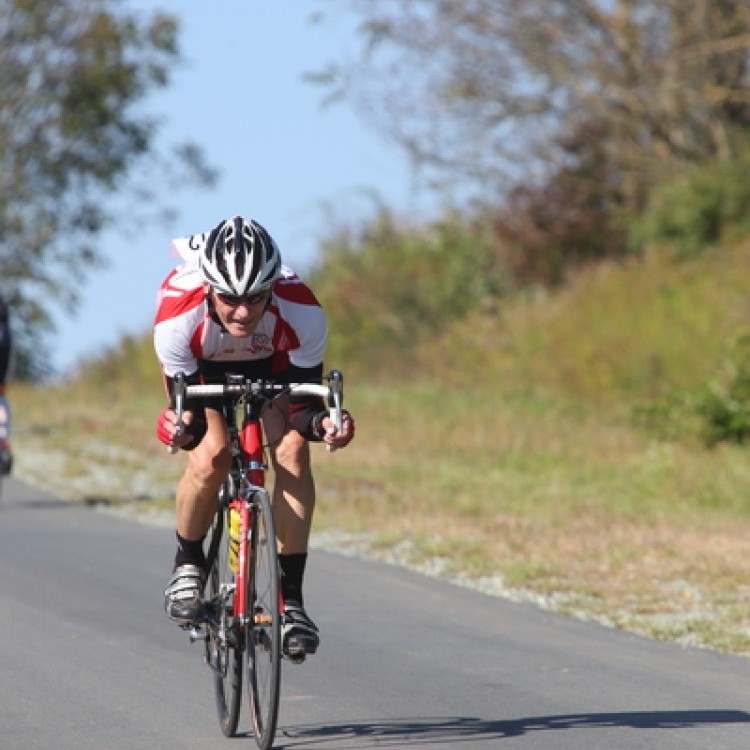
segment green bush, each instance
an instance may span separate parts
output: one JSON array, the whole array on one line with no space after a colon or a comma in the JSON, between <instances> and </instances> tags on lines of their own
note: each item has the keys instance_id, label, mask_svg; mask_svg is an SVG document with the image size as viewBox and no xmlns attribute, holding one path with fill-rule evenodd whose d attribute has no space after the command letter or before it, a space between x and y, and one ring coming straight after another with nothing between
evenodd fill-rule
<instances>
[{"instance_id":1,"label":"green bush","mask_svg":"<svg viewBox=\"0 0 750 750\"><path fill-rule=\"evenodd\" d=\"M724 361L715 377L707 384L692 391L675 391L649 403L636 405L633 410L634 421L662 439L683 439L697 437L710 447L722 442L744 444L750 441L750 334L741 334L735 338Z\"/></svg>"},{"instance_id":2,"label":"green bush","mask_svg":"<svg viewBox=\"0 0 750 750\"><path fill-rule=\"evenodd\" d=\"M646 209L640 219L635 222L631 230L631 242L638 247L652 243L665 243L673 246L681 258L694 257L722 240L733 240L750 234L750 181L747 177L750 166L750 150L731 161L694 165L679 171L676 176L670 176L651 190Z\"/></svg>"},{"instance_id":3,"label":"green bush","mask_svg":"<svg viewBox=\"0 0 750 750\"><path fill-rule=\"evenodd\" d=\"M743 334L736 339L717 379L707 386L698 408L699 412L705 421L706 441L710 445L723 441L743 444L750 439L750 334Z\"/></svg>"},{"instance_id":4,"label":"green bush","mask_svg":"<svg viewBox=\"0 0 750 750\"><path fill-rule=\"evenodd\" d=\"M384 211L358 232L343 227L324 242L322 258L310 276L310 282L327 311L331 333L328 360L350 370L357 366L370 373L402 364L408 358L420 339L441 329L447 322L458 319L479 307L489 305L505 291L502 269L496 268L489 224L482 221L469 222L451 213L433 224L413 226L404 221L399 224L391 212Z\"/></svg>"}]
</instances>

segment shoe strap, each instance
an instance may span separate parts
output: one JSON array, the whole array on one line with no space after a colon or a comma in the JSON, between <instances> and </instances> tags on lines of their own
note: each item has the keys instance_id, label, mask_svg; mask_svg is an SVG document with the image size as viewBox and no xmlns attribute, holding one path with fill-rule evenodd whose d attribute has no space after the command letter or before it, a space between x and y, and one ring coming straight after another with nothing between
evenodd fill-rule
<instances>
[{"instance_id":1,"label":"shoe strap","mask_svg":"<svg viewBox=\"0 0 750 750\"><path fill-rule=\"evenodd\" d=\"M179 567L175 570L168 583L165 594L171 598L179 598L181 594L188 592L197 592L199 595L203 588L205 581L205 574L198 566L186 564Z\"/></svg>"},{"instance_id":2,"label":"shoe strap","mask_svg":"<svg viewBox=\"0 0 750 750\"><path fill-rule=\"evenodd\" d=\"M310 618L302 607L293 604L290 606L285 606L284 619L286 623L300 625L311 629L317 632L317 627Z\"/></svg>"}]
</instances>

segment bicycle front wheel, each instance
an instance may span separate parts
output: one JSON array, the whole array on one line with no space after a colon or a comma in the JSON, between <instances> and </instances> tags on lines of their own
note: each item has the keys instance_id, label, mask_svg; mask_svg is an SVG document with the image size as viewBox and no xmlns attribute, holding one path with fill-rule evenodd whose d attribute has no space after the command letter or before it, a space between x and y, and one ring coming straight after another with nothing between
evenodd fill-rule
<instances>
[{"instance_id":1,"label":"bicycle front wheel","mask_svg":"<svg viewBox=\"0 0 750 750\"><path fill-rule=\"evenodd\" d=\"M279 567L274 526L270 498L266 489L255 492L252 515L250 573L248 584L248 599L251 616L246 632L247 670L247 681L256 743L261 750L268 750L273 745L278 715L280 685L281 651Z\"/></svg>"},{"instance_id":2,"label":"bicycle front wheel","mask_svg":"<svg viewBox=\"0 0 750 750\"><path fill-rule=\"evenodd\" d=\"M238 625L233 619L234 575L228 563L228 534L223 534L223 529L229 526L223 522L229 510L217 512L211 534L209 549L210 573L208 581L208 595L210 616L206 646L207 660L213 671L216 705L221 730L225 736L230 737L236 733L241 705L243 663L242 654L244 645L238 631Z\"/></svg>"}]
</instances>

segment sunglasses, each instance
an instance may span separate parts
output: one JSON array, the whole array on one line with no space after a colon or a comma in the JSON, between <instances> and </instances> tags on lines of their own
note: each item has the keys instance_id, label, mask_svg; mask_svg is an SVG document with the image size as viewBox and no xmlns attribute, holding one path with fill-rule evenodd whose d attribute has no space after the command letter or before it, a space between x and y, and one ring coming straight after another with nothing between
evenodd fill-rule
<instances>
[{"instance_id":1,"label":"sunglasses","mask_svg":"<svg viewBox=\"0 0 750 750\"><path fill-rule=\"evenodd\" d=\"M248 306L254 306L267 301L270 296L270 289L264 291L248 295L231 295L215 291L215 295L219 298L222 303L232 307L237 307L244 304Z\"/></svg>"}]
</instances>

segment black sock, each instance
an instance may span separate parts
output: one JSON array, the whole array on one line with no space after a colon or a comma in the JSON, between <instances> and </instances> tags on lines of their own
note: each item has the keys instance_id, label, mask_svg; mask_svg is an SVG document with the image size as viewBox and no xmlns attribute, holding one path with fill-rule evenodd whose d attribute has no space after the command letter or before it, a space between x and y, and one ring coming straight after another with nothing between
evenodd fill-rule
<instances>
[{"instance_id":1,"label":"black sock","mask_svg":"<svg viewBox=\"0 0 750 750\"><path fill-rule=\"evenodd\" d=\"M282 573L281 578L281 582L282 594L285 602L289 603L293 602L303 606L302 585L307 558L307 553L296 553L294 554L283 554L279 555L279 561Z\"/></svg>"},{"instance_id":2,"label":"black sock","mask_svg":"<svg viewBox=\"0 0 750 750\"><path fill-rule=\"evenodd\" d=\"M176 568L181 565L188 564L193 564L205 570L206 566L205 555L203 549L203 543L205 536L198 540L187 540L176 533L177 543L177 551L175 556L174 567Z\"/></svg>"}]
</instances>

